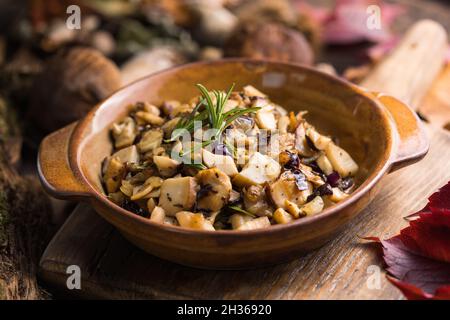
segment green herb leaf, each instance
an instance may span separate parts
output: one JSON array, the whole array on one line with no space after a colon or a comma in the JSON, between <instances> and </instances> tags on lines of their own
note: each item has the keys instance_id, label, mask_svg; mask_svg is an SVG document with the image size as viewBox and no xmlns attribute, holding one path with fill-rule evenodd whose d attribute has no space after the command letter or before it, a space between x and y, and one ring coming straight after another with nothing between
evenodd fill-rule
<instances>
[{"instance_id":1,"label":"green herb leaf","mask_svg":"<svg viewBox=\"0 0 450 320\"><path fill-rule=\"evenodd\" d=\"M250 216L254 218L257 216L237 206L228 206L229 209L233 210L246 215Z\"/></svg>"},{"instance_id":2,"label":"green herb leaf","mask_svg":"<svg viewBox=\"0 0 450 320\"><path fill-rule=\"evenodd\" d=\"M203 126L207 125L212 129L216 129L214 136L209 140L202 143L201 147L206 146L216 141L220 141L224 130L235 120L240 116L258 111L261 107L247 108L236 108L224 113L224 107L234 89L235 83L230 87L226 93L215 90L211 91L201 84L196 84L197 87L201 93L202 98L186 119L182 119L177 125L174 130L175 133L177 129L184 129L190 132L194 129L194 121L201 121ZM179 130L176 134L172 135L171 139L165 142L173 142L183 134L183 130ZM197 145L189 150L179 155L182 156L193 152L199 148ZM198 113L199 108L203 105L205 109ZM211 98L211 94L215 96L215 104ZM204 123L207 119L208 123Z\"/></svg>"},{"instance_id":3,"label":"green herb leaf","mask_svg":"<svg viewBox=\"0 0 450 320\"><path fill-rule=\"evenodd\" d=\"M246 114L255 112L259 110L261 108L259 107L252 107L254 108L250 108L242 109L244 108L230 110L233 111L235 111L230 115L226 115L225 128L227 127L235 120L239 117Z\"/></svg>"},{"instance_id":4,"label":"green herb leaf","mask_svg":"<svg viewBox=\"0 0 450 320\"><path fill-rule=\"evenodd\" d=\"M200 164L193 163L184 163L184 165L192 167L198 170L203 170L208 168L204 165L205 164L199 163Z\"/></svg>"}]
</instances>

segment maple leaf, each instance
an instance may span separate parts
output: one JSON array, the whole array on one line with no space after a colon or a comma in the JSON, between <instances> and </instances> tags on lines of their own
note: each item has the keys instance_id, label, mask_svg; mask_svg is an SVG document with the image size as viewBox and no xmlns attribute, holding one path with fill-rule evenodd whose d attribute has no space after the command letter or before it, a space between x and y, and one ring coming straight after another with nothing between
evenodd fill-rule
<instances>
[{"instance_id":1,"label":"maple leaf","mask_svg":"<svg viewBox=\"0 0 450 320\"><path fill-rule=\"evenodd\" d=\"M392 276L388 276L389 281L400 289L407 299L450 299L450 182L430 197L427 205L420 211L407 217L416 219L409 221L409 226L401 230L400 234L386 240L381 240L376 237L366 237L365 239L380 243L383 250L383 257L387 267L387 272Z\"/></svg>"}]
</instances>

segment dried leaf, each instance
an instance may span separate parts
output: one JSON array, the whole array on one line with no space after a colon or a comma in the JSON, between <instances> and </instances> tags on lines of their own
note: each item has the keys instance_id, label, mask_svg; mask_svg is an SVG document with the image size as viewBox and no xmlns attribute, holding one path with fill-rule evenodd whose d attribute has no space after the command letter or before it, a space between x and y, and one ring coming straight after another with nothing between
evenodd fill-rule
<instances>
[{"instance_id":1,"label":"dried leaf","mask_svg":"<svg viewBox=\"0 0 450 320\"><path fill-rule=\"evenodd\" d=\"M409 222L409 226L401 230L400 234L387 240L381 240L375 237L367 237L364 239L379 242L383 249L383 256L388 272L392 277L388 277L389 281L399 288L408 299L450 299L450 182L429 198L429 203L420 211L407 217L418 217Z\"/></svg>"}]
</instances>

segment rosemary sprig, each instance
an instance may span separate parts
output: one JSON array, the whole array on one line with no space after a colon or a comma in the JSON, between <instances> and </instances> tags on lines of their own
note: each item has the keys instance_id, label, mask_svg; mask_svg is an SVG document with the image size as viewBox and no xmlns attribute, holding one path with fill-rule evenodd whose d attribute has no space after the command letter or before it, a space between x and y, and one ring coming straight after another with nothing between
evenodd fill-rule
<instances>
[{"instance_id":1,"label":"rosemary sprig","mask_svg":"<svg viewBox=\"0 0 450 320\"><path fill-rule=\"evenodd\" d=\"M237 206L228 206L229 209L233 210L238 212L249 216L254 218L257 216Z\"/></svg>"},{"instance_id":2,"label":"rosemary sprig","mask_svg":"<svg viewBox=\"0 0 450 320\"><path fill-rule=\"evenodd\" d=\"M194 146L189 150L184 152L180 151L179 155L180 157L184 157L186 155L190 153L193 153L199 150L200 149L205 147L209 145L215 141L213 140L206 140L208 141L204 141L201 143L194 143Z\"/></svg>"},{"instance_id":3,"label":"rosemary sprig","mask_svg":"<svg viewBox=\"0 0 450 320\"><path fill-rule=\"evenodd\" d=\"M251 113L258 111L262 107L254 107L252 108L236 108L229 111L224 114L225 122L225 128L227 127L235 120L239 117L246 114Z\"/></svg>"},{"instance_id":4,"label":"rosemary sprig","mask_svg":"<svg viewBox=\"0 0 450 320\"><path fill-rule=\"evenodd\" d=\"M174 134L172 135L170 139L165 140L166 143L174 142L184 133L182 129L186 130L191 133L194 128L195 121L200 121L202 122L207 119L208 115L206 110L204 110L198 114L197 113L200 107L205 104L205 99L201 99L197 104L191 112L186 118L181 118L173 130Z\"/></svg>"},{"instance_id":5,"label":"rosemary sprig","mask_svg":"<svg viewBox=\"0 0 450 320\"><path fill-rule=\"evenodd\" d=\"M201 163L184 163L184 165L191 167L192 167L198 170L203 170L208 168L203 164Z\"/></svg>"},{"instance_id":6,"label":"rosemary sprig","mask_svg":"<svg viewBox=\"0 0 450 320\"><path fill-rule=\"evenodd\" d=\"M235 120L240 116L258 111L261 107L247 108L236 108L231 110L227 112L223 112L225 105L229 98L234 88L235 84L232 85L226 93L214 90L212 92L216 99L216 104L212 101L210 93L203 85L197 83L196 87L200 90L204 100L206 101L205 108L207 110L209 122L208 124L210 128L217 130L212 140L217 140L222 134L225 129Z\"/></svg>"},{"instance_id":7,"label":"rosemary sprig","mask_svg":"<svg viewBox=\"0 0 450 320\"><path fill-rule=\"evenodd\" d=\"M245 108L237 108L224 112L224 108L234 88L235 84L232 85L226 93L217 90L209 91L206 87L201 84L196 84L197 87L201 93L202 98L192 111L188 117L180 120L174 130L175 134L168 140L165 142L174 142L182 135L184 130L191 132L193 131L195 121L201 121L202 125L216 130L214 135L210 139L205 141L200 144L196 144L194 147L179 155L182 156L194 152L199 148L207 146L216 141L220 142L224 130L235 120L240 116L258 111L261 107ZM211 97L211 93L215 98L215 103ZM205 106L203 110L199 112L201 106Z\"/></svg>"}]
</instances>

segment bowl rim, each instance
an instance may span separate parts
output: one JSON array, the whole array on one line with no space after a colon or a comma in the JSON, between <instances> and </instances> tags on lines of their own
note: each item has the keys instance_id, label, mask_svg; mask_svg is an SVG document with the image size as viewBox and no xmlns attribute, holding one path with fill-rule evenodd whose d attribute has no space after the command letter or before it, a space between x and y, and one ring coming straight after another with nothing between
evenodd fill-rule
<instances>
[{"instance_id":1,"label":"bowl rim","mask_svg":"<svg viewBox=\"0 0 450 320\"><path fill-rule=\"evenodd\" d=\"M233 58L226 58L213 61L201 61L184 64L153 73L138 79L114 92L95 106L76 124L69 141L69 163L72 170L81 180L80 182L87 188L86 197L92 201L97 201L131 223L138 223L143 224L150 228L156 228L162 231L187 236L201 236L213 238L238 237L253 237L286 231L317 223L324 220L330 216L338 214L343 209L352 205L374 187L390 168L395 157L395 152L398 146L398 136L392 116L381 103L369 91L346 80L320 71L308 66L296 63L290 63L267 59ZM101 193L91 184L81 168L79 160L79 155L89 134L82 135L89 130L89 125L96 116L96 111L116 95L122 94L135 85L159 76L177 72L181 70L196 67L209 67L218 64L228 64L238 63L259 64L273 64L283 67L290 67L310 72L327 79L335 84L343 86L368 100L375 109L380 113L386 133L387 147L384 152L383 160L378 163L372 172L356 190L352 192L348 198L324 210L320 214L299 219L287 224L280 224L272 225L268 228L252 230L220 230L212 231L191 229L165 224L156 223L147 218L142 217L123 208L109 200L105 195ZM134 235L139 237L139 231Z\"/></svg>"}]
</instances>

